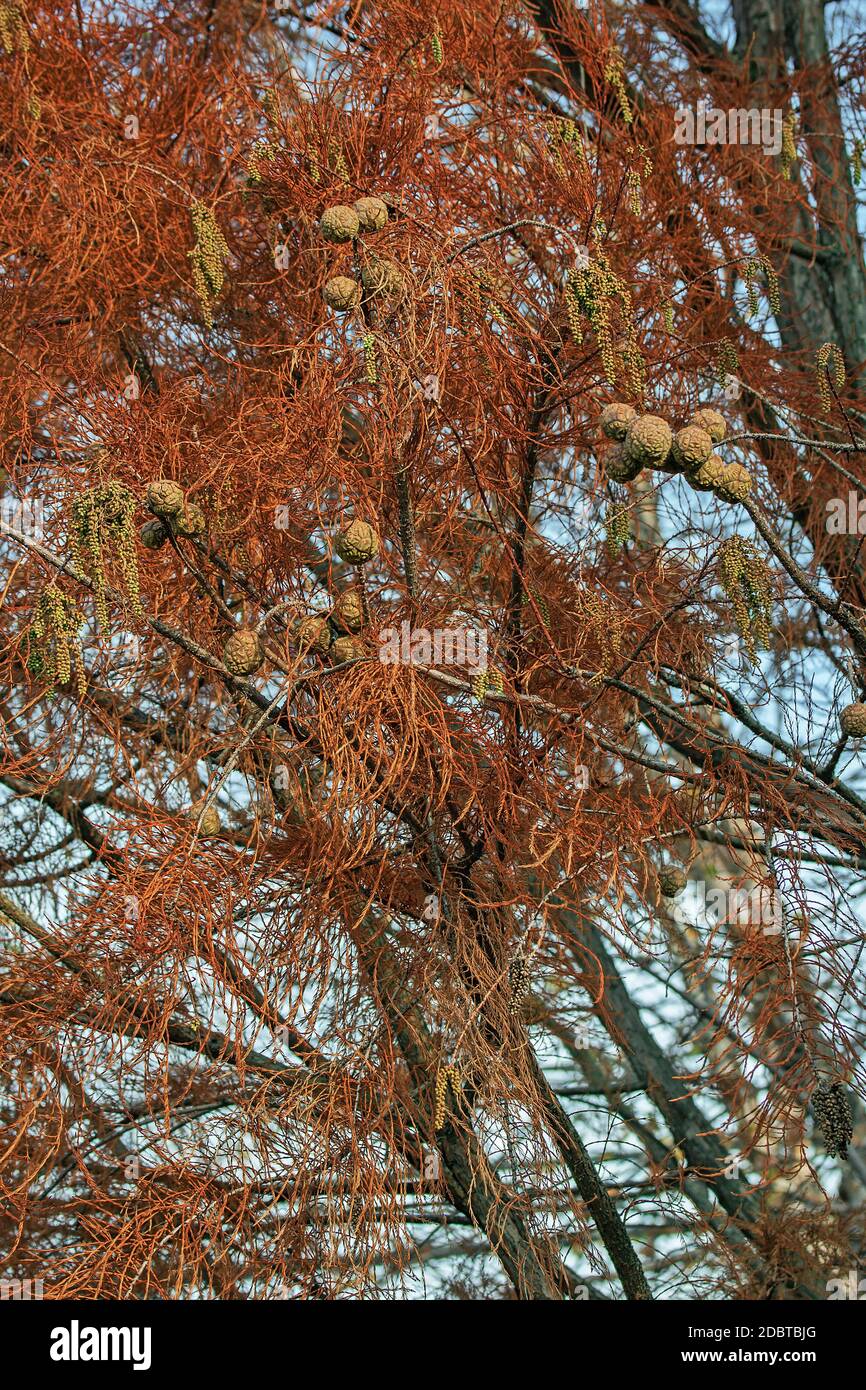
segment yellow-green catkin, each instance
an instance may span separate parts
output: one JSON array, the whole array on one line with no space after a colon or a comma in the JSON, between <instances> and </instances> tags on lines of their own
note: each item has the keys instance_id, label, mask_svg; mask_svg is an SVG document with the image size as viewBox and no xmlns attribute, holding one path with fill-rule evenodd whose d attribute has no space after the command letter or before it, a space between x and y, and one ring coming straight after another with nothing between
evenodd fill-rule
<instances>
[{"instance_id":1,"label":"yellow-green catkin","mask_svg":"<svg viewBox=\"0 0 866 1390\"><path fill-rule=\"evenodd\" d=\"M721 386L725 385L729 376L736 376L739 371L739 361L736 349L732 341L726 338L717 345L715 359L715 373L717 381Z\"/></svg>"},{"instance_id":2,"label":"yellow-green catkin","mask_svg":"<svg viewBox=\"0 0 866 1390\"><path fill-rule=\"evenodd\" d=\"M668 302L662 306L662 319L665 330L668 334L672 334L674 329L674 309L672 303Z\"/></svg>"},{"instance_id":3,"label":"yellow-green catkin","mask_svg":"<svg viewBox=\"0 0 866 1390\"><path fill-rule=\"evenodd\" d=\"M628 390L635 399L642 400L644 394L646 378L645 360L637 341L635 325L630 321L626 327L625 343L622 349L622 360Z\"/></svg>"},{"instance_id":4,"label":"yellow-green catkin","mask_svg":"<svg viewBox=\"0 0 866 1390\"><path fill-rule=\"evenodd\" d=\"M437 23L430 37L430 41L431 53L433 60L437 66L441 66L444 60L444 49L440 27Z\"/></svg>"},{"instance_id":5,"label":"yellow-green catkin","mask_svg":"<svg viewBox=\"0 0 866 1390\"><path fill-rule=\"evenodd\" d=\"M40 594L28 634L28 669L35 678L46 681L51 693L56 684L65 684L70 680L72 673L72 656L75 655L76 690L80 699L84 697L86 686L85 672L79 632L83 619L72 599L60 592L55 584L50 584Z\"/></svg>"},{"instance_id":6,"label":"yellow-green catkin","mask_svg":"<svg viewBox=\"0 0 866 1390\"><path fill-rule=\"evenodd\" d=\"M755 662L758 647L768 647L772 628L772 579L767 565L753 544L742 537L736 535L724 540L719 548L717 570L720 583L732 605L738 630L744 642L751 661Z\"/></svg>"},{"instance_id":7,"label":"yellow-green catkin","mask_svg":"<svg viewBox=\"0 0 866 1390\"><path fill-rule=\"evenodd\" d=\"M374 335L366 334L363 339L363 345L365 364L365 378L368 384L375 386L378 382L378 356Z\"/></svg>"},{"instance_id":8,"label":"yellow-green catkin","mask_svg":"<svg viewBox=\"0 0 866 1390\"><path fill-rule=\"evenodd\" d=\"M551 162L559 175L564 178L567 171L563 155L562 142L560 130L561 123L560 118L551 118L548 124L548 151Z\"/></svg>"},{"instance_id":9,"label":"yellow-green catkin","mask_svg":"<svg viewBox=\"0 0 866 1390\"><path fill-rule=\"evenodd\" d=\"M73 562L93 583L98 623L105 630L108 626L107 587L105 571L106 550L112 555L120 570L124 591L136 616L143 616L140 599L136 536L134 524L135 500L133 494L120 483L113 481L88 490L74 500L71 510L70 533Z\"/></svg>"},{"instance_id":10,"label":"yellow-green catkin","mask_svg":"<svg viewBox=\"0 0 866 1390\"><path fill-rule=\"evenodd\" d=\"M574 342L579 346L583 344L583 334L581 308L576 279L576 272L569 272L566 279L564 295L566 312L570 333Z\"/></svg>"},{"instance_id":11,"label":"yellow-green catkin","mask_svg":"<svg viewBox=\"0 0 866 1390\"><path fill-rule=\"evenodd\" d=\"M460 276L459 288L461 328L465 331L470 327L472 322L488 314L491 318L500 323L506 322L506 316L496 300L496 296L499 292L492 276L485 268L472 268Z\"/></svg>"},{"instance_id":12,"label":"yellow-green catkin","mask_svg":"<svg viewBox=\"0 0 866 1390\"><path fill-rule=\"evenodd\" d=\"M262 182L264 173L263 166L265 162L273 159L274 149L268 140L260 140L255 142L248 157L246 166L247 182L250 187L256 186Z\"/></svg>"},{"instance_id":13,"label":"yellow-green catkin","mask_svg":"<svg viewBox=\"0 0 866 1390\"><path fill-rule=\"evenodd\" d=\"M489 271L482 267L474 272L479 286L479 304L484 306L494 320L500 324L506 322L506 316L496 301L497 287Z\"/></svg>"},{"instance_id":14,"label":"yellow-green catkin","mask_svg":"<svg viewBox=\"0 0 866 1390\"><path fill-rule=\"evenodd\" d=\"M612 386L616 380L612 330L610 320L610 296L606 275L600 268L601 257L596 257L588 266L568 274L568 289L578 310L589 322L595 334L605 378Z\"/></svg>"},{"instance_id":15,"label":"yellow-green catkin","mask_svg":"<svg viewBox=\"0 0 866 1390\"><path fill-rule=\"evenodd\" d=\"M341 143L332 139L329 143L328 156L330 169L345 183L350 183L350 174Z\"/></svg>"},{"instance_id":16,"label":"yellow-green catkin","mask_svg":"<svg viewBox=\"0 0 866 1390\"><path fill-rule=\"evenodd\" d=\"M859 186L861 181L864 144L858 137L854 142L851 162L852 166L852 176L854 185Z\"/></svg>"},{"instance_id":17,"label":"yellow-green catkin","mask_svg":"<svg viewBox=\"0 0 866 1390\"><path fill-rule=\"evenodd\" d=\"M550 628L550 612L549 607L543 595L533 586L528 586L527 591L523 593L521 603L534 615L531 604L534 603L542 622L546 628Z\"/></svg>"},{"instance_id":18,"label":"yellow-green catkin","mask_svg":"<svg viewBox=\"0 0 866 1390\"><path fill-rule=\"evenodd\" d=\"M630 520L630 508L622 502L611 502L606 509L605 519L606 548L613 559L627 543L631 537Z\"/></svg>"},{"instance_id":19,"label":"yellow-green catkin","mask_svg":"<svg viewBox=\"0 0 866 1390\"><path fill-rule=\"evenodd\" d=\"M263 94L262 103L264 108L266 119L272 130L276 129L280 122L281 118L278 96L274 89L267 89Z\"/></svg>"},{"instance_id":20,"label":"yellow-green catkin","mask_svg":"<svg viewBox=\"0 0 866 1390\"><path fill-rule=\"evenodd\" d=\"M822 414L828 415L833 403L828 379L828 375L832 375L837 392L843 388L845 383L845 371L843 355L837 344L828 341L819 348L816 357L817 382L821 400Z\"/></svg>"},{"instance_id":21,"label":"yellow-green catkin","mask_svg":"<svg viewBox=\"0 0 866 1390\"><path fill-rule=\"evenodd\" d=\"M202 306L205 323L209 330L214 325L212 308L222 291L225 279L224 265L228 258L228 246L217 224L213 211L198 199L192 203L191 214L196 247L188 254L192 261L194 286Z\"/></svg>"},{"instance_id":22,"label":"yellow-green catkin","mask_svg":"<svg viewBox=\"0 0 866 1390\"><path fill-rule=\"evenodd\" d=\"M321 180L321 171L317 155L312 145L307 144L305 148L305 158L308 172L314 184L318 184Z\"/></svg>"},{"instance_id":23,"label":"yellow-green catkin","mask_svg":"<svg viewBox=\"0 0 866 1390\"><path fill-rule=\"evenodd\" d=\"M617 96L622 116L626 125L632 125L633 117L625 82L624 61L620 52L615 47L611 52L604 70L604 78L614 90Z\"/></svg>"},{"instance_id":24,"label":"yellow-green catkin","mask_svg":"<svg viewBox=\"0 0 866 1390\"><path fill-rule=\"evenodd\" d=\"M592 682L598 682L609 672L620 658L624 635L624 625L622 616L607 597L593 591L587 591L581 595L581 616L600 650L600 667Z\"/></svg>"},{"instance_id":25,"label":"yellow-green catkin","mask_svg":"<svg viewBox=\"0 0 866 1390\"><path fill-rule=\"evenodd\" d=\"M783 177L787 179L797 158L796 141L796 134L798 119L796 112L791 112L783 119L782 130L781 163Z\"/></svg>"},{"instance_id":26,"label":"yellow-green catkin","mask_svg":"<svg viewBox=\"0 0 866 1390\"><path fill-rule=\"evenodd\" d=\"M750 259L744 271L744 281L746 286L749 302L749 311L752 316L758 312L758 300L754 280L762 273L766 283L768 300L771 311L775 314L780 313L780 294L778 278L775 269L770 261L760 253Z\"/></svg>"},{"instance_id":27,"label":"yellow-green catkin","mask_svg":"<svg viewBox=\"0 0 866 1390\"><path fill-rule=\"evenodd\" d=\"M629 155L632 165L627 172L626 177L627 197L633 214L638 217L642 214L642 191L644 183L649 179L652 173L652 163L647 148L642 144L629 150Z\"/></svg>"},{"instance_id":28,"label":"yellow-green catkin","mask_svg":"<svg viewBox=\"0 0 866 1390\"><path fill-rule=\"evenodd\" d=\"M781 307L779 282L775 268L767 258L762 256L761 261L767 287L768 301L772 313L776 315L780 313Z\"/></svg>"},{"instance_id":29,"label":"yellow-green catkin","mask_svg":"<svg viewBox=\"0 0 866 1390\"><path fill-rule=\"evenodd\" d=\"M566 148L573 149L579 163L586 165L588 160L583 134L577 122L571 118L561 118L561 136L563 144Z\"/></svg>"},{"instance_id":30,"label":"yellow-green catkin","mask_svg":"<svg viewBox=\"0 0 866 1390\"><path fill-rule=\"evenodd\" d=\"M642 211L641 190L641 180L639 172L635 170L629 170L626 177L628 203L635 217L639 217Z\"/></svg>"},{"instance_id":31,"label":"yellow-green catkin","mask_svg":"<svg viewBox=\"0 0 866 1390\"><path fill-rule=\"evenodd\" d=\"M547 123L548 149L550 160L559 174L564 177L567 172L565 153L572 149L579 163L587 164L587 156L582 134L576 121L569 117L550 117Z\"/></svg>"},{"instance_id":32,"label":"yellow-green catkin","mask_svg":"<svg viewBox=\"0 0 866 1390\"><path fill-rule=\"evenodd\" d=\"M565 289L565 301L570 330L578 345L583 341L581 318L587 319L596 337L604 376L610 385L616 385L616 366L611 318L612 306L617 305L626 326L626 340L623 356L630 385L640 388L643 378L643 358L637 345L630 292L626 283L613 272L605 254L599 250L586 266L568 273Z\"/></svg>"},{"instance_id":33,"label":"yellow-green catkin","mask_svg":"<svg viewBox=\"0 0 866 1390\"><path fill-rule=\"evenodd\" d=\"M476 700L483 702L489 692L494 691L501 694L503 690L501 674L493 671L491 667L485 667L476 672L472 680L472 692Z\"/></svg>"},{"instance_id":34,"label":"yellow-green catkin","mask_svg":"<svg viewBox=\"0 0 866 1390\"><path fill-rule=\"evenodd\" d=\"M30 40L21 9L18 5L7 3L7 0L0 0L0 42L6 54L11 55L16 52L23 55L28 53L30 46Z\"/></svg>"},{"instance_id":35,"label":"yellow-green catkin","mask_svg":"<svg viewBox=\"0 0 866 1390\"><path fill-rule=\"evenodd\" d=\"M754 279L757 272L757 267L754 260L747 262L744 274L744 278L749 302L749 310L750 316L755 315L758 311L758 301L757 292L754 285Z\"/></svg>"}]
</instances>

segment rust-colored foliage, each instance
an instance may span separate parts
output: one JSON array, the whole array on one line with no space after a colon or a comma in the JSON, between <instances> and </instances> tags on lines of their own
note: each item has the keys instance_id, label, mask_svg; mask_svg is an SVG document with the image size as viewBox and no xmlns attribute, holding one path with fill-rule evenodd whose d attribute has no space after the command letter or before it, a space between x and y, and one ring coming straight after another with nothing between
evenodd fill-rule
<instances>
[{"instance_id":1,"label":"rust-colored foliage","mask_svg":"<svg viewBox=\"0 0 866 1390\"><path fill-rule=\"evenodd\" d=\"M823 1296L835 1269L856 1268L865 1184L861 875L866 856L866 804L859 742L840 733L839 711L866 698L866 573L853 511L866 480L866 281L856 226L857 120L840 101L836 54L808 44L786 54L760 7L742 4L747 38L730 52L681 6L364 3L303 8L183 3L170 9L35 3L2 7L0 287L2 878L0 893L0 1276L42 1278L49 1298L369 1298L429 1294L520 1299ZM675 139L680 116L709 92L715 109L777 112L779 141ZM811 1097L840 1081L855 1126L847 1161L836 1157ZM864 34L844 35L847 91L862 92Z\"/></svg>"}]
</instances>

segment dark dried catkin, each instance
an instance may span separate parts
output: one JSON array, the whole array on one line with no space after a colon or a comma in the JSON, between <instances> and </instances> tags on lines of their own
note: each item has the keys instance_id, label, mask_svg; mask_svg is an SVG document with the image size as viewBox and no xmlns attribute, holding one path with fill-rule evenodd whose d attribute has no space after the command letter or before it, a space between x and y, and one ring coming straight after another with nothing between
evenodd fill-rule
<instances>
[{"instance_id":1,"label":"dark dried catkin","mask_svg":"<svg viewBox=\"0 0 866 1390\"><path fill-rule=\"evenodd\" d=\"M509 1011L513 1014L518 1012L522 1003L528 995L530 990L531 977L529 965L525 955L521 953L514 957L509 965L509 978L510 994Z\"/></svg>"},{"instance_id":2,"label":"dark dried catkin","mask_svg":"<svg viewBox=\"0 0 866 1390\"><path fill-rule=\"evenodd\" d=\"M827 1152L832 1157L847 1158L847 1147L853 1135L853 1125L850 1105L846 1091L842 1084L837 1081L820 1085L815 1092L812 1101L814 1114L823 1138Z\"/></svg>"}]
</instances>

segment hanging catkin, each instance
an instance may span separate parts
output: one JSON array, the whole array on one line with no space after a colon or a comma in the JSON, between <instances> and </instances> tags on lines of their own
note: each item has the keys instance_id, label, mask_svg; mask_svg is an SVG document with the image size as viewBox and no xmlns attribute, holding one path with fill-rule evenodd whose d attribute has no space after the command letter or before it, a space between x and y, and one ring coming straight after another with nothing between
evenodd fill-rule
<instances>
[{"instance_id":1,"label":"hanging catkin","mask_svg":"<svg viewBox=\"0 0 866 1390\"><path fill-rule=\"evenodd\" d=\"M630 511L628 506L621 502L611 502L608 507L605 516L606 548L613 559L630 540Z\"/></svg>"},{"instance_id":2,"label":"hanging catkin","mask_svg":"<svg viewBox=\"0 0 866 1390\"><path fill-rule=\"evenodd\" d=\"M787 179L797 157L796 142L795 138L798 120L797 113L791 112L785 118L782 125L782 135L781 158L783 177Z\"/></svg>"},{"instance_id":3,"label":"hanging catkin","mask_svg":"<svg viewBox=\"0 0 866 1390\"><path fill-rule=\"evenodd\" d=\"M567 274L564 292L565 304L570 330L575 343L583 343L582 317L586 319L595 335L604 375L609 384L616 385L616 361L613 338L612 315L615 307L626 329L622 354L629 386L636 395L641 396L644 376L644 362L637 343L631 295L627 283L613 271L605 253L598 251L588 263Z\"/></svg>"},{"instance_id":4,"label":"hanging catkin","mask_svg":"<svg viewBox=\"0 0 866 1390\"><path fill-rule=\"evenodd\" d=\"M630 126L633 121L633 116L625 82L624 63L622 55L615 47L610 53L604 72L604 78L614 90L617 96L622 117L626 125Z\"/></svg>"},{"instance_id":5,"label":"hanging catkin","mask_svg":"<svg viewBox=\"0 0 866 1390\"><path fill-rule=\"evenodd\" d=\"M217 224L213 211L197 199L192 205L191 215L196 246L188 255L192 261L194 287L201 303L206 326L210 329L213 325L213 304L220 297L225 281L224 264L228 258L227 244Z\"/></svg>"},{"instance_id":6,"label":"hanging catkin","mask_svg":"<svg viewBox=\"0 0 866 1390\"><path fill-rule=\"evenodd\" d=\"M730 339L724 338L717 344L715 360L715 371L716 379L721 386L726 386L728 376L736 376L739 370L739 360L735 345Z\"/></svg>"},{"instance_id":7,"label":"hanging catkin","mask_svg":"<svg viewBox=\"0 0 866 1390\"><path fill-rule=\"evenodd\" d=\"M767 258L763 254L758 254L747 263L744 273L744 281L746 286L749 302L749 311L752 316L758 312L758 302L754 281L762 273L766 281L768 300L771 311L775 314L780 313L780 294L778 278L775 269Z\"/></svg>"},{"instance_id":8,"label":"hanging catkin","mask_svg":"<svg viewBox=\"0 0 866 1390\"><path fill-rule=\"evenodd\" d=\"M840 1082L823 1083L814 1093L812 1101L813 1110L828 1153L832 1157L847 1159L847 1149L853 1135L853 1124L850 1104L846 1090Z\"/></svg>"},{"instance_id":9,"label":"hanging catkin","mask_svg":"<svg viewBox=\"0 0 866 1390\"><path fill-rule=\"evenodd\" d=\"M75 657L76 686L79 699L84 697L86 685L83 655L78 634L83 620L73 600L61 592L54 584L50 584L40 594L28 634L28 669L33 676L46 682L51 694L56 684L66 684L71 678L73 653Z\"/></svg>"},{"instance_id":10,"label":"hanging catkin","mask_svg":"<svg viewBox=\"0 0 866 1390\"><path fill-rule=\"evenodd\" d=\"M439 1068L436 1079L435 1088L435 1104L434 1127L437 1132L444 1127L447 1113L447 1096L449 1084L455 1097L462 1091L463 1081L459 1069L456 1065L450 1064Z\"/></svg>"},{"instance_id":11,"label":"hanging catkin","mask_svg":"<svg viewBox=\"0 0 866 1390\"><path fill-rule=\"evenodd\" d=\"M99 624L104 630L108 628L107 585L105 569L106 551L113 556L120 569L124 591L136 616L142 615L134 523L135 498L128 488L115 480L84 492L72 502L70 527L72 555L76 567L90 579L93 585Z\"/></svg>"},{"instance_id":12,"label":"hanging catkin","mask_svg":"<svg viewBox=\"0 0 866 1390\"><path fill-rule=\"evenodd\" d=\"M818 350L816 357L817 382L820 395L822 412L825 416L830 413L833 402L828 378L831 374L838 393L845 386L845 373L844 360L838 345L832 342L825 342Z\"/></svg>"},{"instance_id":13,"label":"hanging catkin","mask_svg":"<svg viewBox=\"0 0 866 1390\"><path fill-rule=\"evenodd\" d=\"M0 0L0 41L7 55L11 55L16 52L26 56L30 48L30 38L24 20L22 10L18 5L7 3L7 0Z\"/></svg>"},{"instance_id":14,"label":"hanging catkin","mask_svg":"<svg viewBox=\"0 0 866 1390\"><path fill-rule=\"evenodd\" d=\"M735 534L721 543L718 554L718 570L719 580L733 607L736 624L746 646L750 659L755 662L757 648L768 646L771 632L772 596L772 581L767 565L752 543Z\"/></svg>"},{"instance_id":15,"label":"hanging catkin","mask_svg":"<svg viewBox=\"0 0 866 1390\"><path fill-rule=\"evenodd\" d=\"M529 994L531 985L531 973L530 966L525 949L519 949L514 956L509 965L509 985L510 991L509 1012L515 1015L519 1013L522 1004Z\"/></svg>"}]
</instances>

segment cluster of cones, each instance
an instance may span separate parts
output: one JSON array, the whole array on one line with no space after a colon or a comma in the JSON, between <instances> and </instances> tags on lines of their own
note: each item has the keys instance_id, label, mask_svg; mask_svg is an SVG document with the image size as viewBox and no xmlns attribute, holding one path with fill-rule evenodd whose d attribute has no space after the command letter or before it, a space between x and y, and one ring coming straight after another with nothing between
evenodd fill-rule
<instances>
[{"instance_id":1,"label":"cluster of cones","mask_svg":"<svg viewBox=\"0 0 866 1390\"><path fill-rule=\"evenodd\" d=\"M353 206L335 205L327 208L320 219L319 230L324 240L333 244L356 242L361 235L381 231L389 220L387 204L376 196L360 198ZM404 276L396 262L370 252L367 256L360 274L361 284L368 293L397 300L404 290ZM345 313L355 308L360 301L361 287L356 279L347 275L338 275L330 278L324 286L323 296L328 306L337 312Z\"/></svg>"},{"instance_id":2,"label":"cluster of cones","mask_svg":"<svg viewBox=\"0 0 866 1390\"><path fill-rule=\"evenodd\" d=\"M623 482L633 481L644 469L659 469L683 474L696 490L711 491L726 501L744 501L751 491L752 479L747 469L738 463L726 464L715 450L726 436L726 422L719 412L710 408L702 408L695 412L684 427L674 432L666 420L655 414L641 414L630 404L615 401L604 407L601 416L601 431L615 443L603 459L606 473L610 481Z\"/></svg>"},{"instance_id":3,"label":"cluster of cones","mask_svg":"<svg viewBox=\"0 0 866 1390\"><path fill-rule=\"evenodd\" d=\"M144 525L140 532L140 539L147 549L159 549L168 539L170 535L192 538L201 537L206 529L206 519L202 510L197 504L189 502L182 488L172 480L159 479L149 483L146 492L146 501L153 518Z\"/></svg>"},{"instance_id":4,"label":"cluster of cones","mask_svg":"<svg viewBox=\"0 0 866 1390\"><path fill-rule=\"evenodd\" d=\"M330 615L311 615L300 620L293 630L294 639L301 650L326 655L336 664L360 659L366 654L363 644L357 637L366 621L362 592L350 589L338 595ZM379 539L371 524L357 517L338 534L335 540L335 549L340 558L359 569L379 553Z\"/></svg>"},{"instance_id":5,"label":"cluster of cones","mask_svg":"<svg viewBox=\"0 0 866 1390\"><path fill-rule=\"evenodd\" d=\"M328 616L310 615L300 619L292 628L292 637L300 651L325 655L335 664L361 659L367 652L356 635L362 630L366 617L362 595L358 590L349 589L339 594ZM259 629L242 626L232 632L224 643L222 654L223 665L234 675L247 678L259 670L266 657ZM356 518L336 536L335 548L339 557L358 568L379 554L379 538L370 523ZM215 806L199 803L191 808L190 817L203 838L219 835L222 826Z\"/></svg>"}]
</instances>

